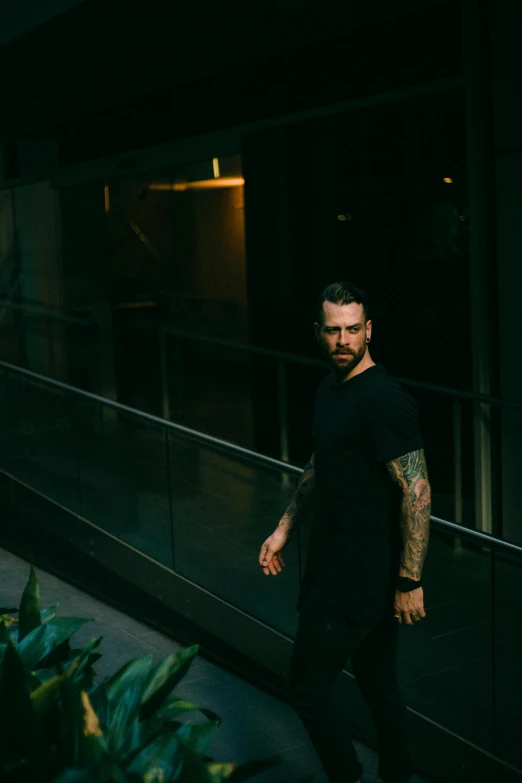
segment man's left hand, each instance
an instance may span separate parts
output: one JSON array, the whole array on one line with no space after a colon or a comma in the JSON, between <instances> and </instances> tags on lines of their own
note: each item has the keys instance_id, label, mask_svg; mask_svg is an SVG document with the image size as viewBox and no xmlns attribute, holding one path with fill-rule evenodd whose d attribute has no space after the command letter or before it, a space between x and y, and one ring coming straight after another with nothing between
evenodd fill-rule
<instances>
[{"instance_id":1,"label":"man's left hand","mask_svg":"<svg viewBox=\"0 0 522 783\"><path fill-rule=\"evenodd\" d=\"M395 610L394 614L398 623L403 624L412 625L426 617L426 613L424 609L424 599L423 588L419 587L409 592L404 592L396 591L395 598Z\"/></svg>"}]
</instances>

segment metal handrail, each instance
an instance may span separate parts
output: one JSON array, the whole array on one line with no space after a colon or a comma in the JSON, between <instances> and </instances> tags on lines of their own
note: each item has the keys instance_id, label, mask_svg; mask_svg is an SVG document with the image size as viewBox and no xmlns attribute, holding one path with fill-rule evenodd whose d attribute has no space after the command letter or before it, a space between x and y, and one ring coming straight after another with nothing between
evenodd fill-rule
<instances>
[{"instance_id":1,"label":"metal handrail","mask_svg":"<svg viewBox=\"0 0 522 783\"><path fill-rule=\"evenodd\" d=\"M0 306L2 306L36 315L40 315L46 318L53 319L61 322L78 324L79 325L88 326L92 324L92 320L79 316L74 316L52 308L48 308L41 305L35 305L24 302L18 302L8 299L0 299Z\"/></svg>"},{"instance_id":2,"label":"metal handrail","mask_svg":"<svg viewBox=\"0 0 522 783\"><path fill-rule=\"evenodd\" d=\"M522 557L522 547L506 540L497 538L489 534L467 528L461 525L432 515L430 521L435 524L435 527L450 533L455 536L471 541L476 544L484 545L492 550L506 554L513 554Z\"/></svg>"},{"instance_id":3,"label":"metal handrail","mask_svg":"<svg viewBox=\"0 0 522 783\"><path fill-rule=\"evenodd\" d=\"M145 412L134 409L117 402L67 384L0 360L0 367L39 382L66 392L78 397L92 401L134 417L171 430L179 434L226 452L230 453L271 468L275 468L287 474L298 476L302 475L303 469L289 463L258 453L246 448L175 423ZM432 515L431 519L436 528L502 553L514 555L522 557L522 547L491 535L466 528L461 525Z\"/></svg>"},{"instance_id":4,"label":"metal handrail","mask_svg":"<svg viewBox=\"0 0 522 783\"><path fill-rule=\"evenodd\" d=\"M141 324L142 328L156 328L166 333L202 342L221 345L227 347L267 356L286 362L316 367L322 369L328 369L325 361L320 360L253 345L249 343L243 343L227 339L210 336L203 336L197 333L164 325ZM496 406L513 408L522 410L522 402L514 401L478 393L460 390L432 383L414 380L397 376L392 376L402 385L434 392L455 398L471 400Z\"/></svg>"},{"instance_id":5,"label":"metal handrail","mask_svg":"<svg viewBox=\"0 0 522 783\"><path fill-rule=\"evenodd\" d=\"M300 468L229 442L156 416L152 414L129 407L115 401L56 380L4 361L0 361L0 366L7 370L12 371L31 379L48 385L76 396L84 398L129 415L172 430L179 434L240 456L295 475L299 475L303 472Z\"/></svg>"}]
</instances>

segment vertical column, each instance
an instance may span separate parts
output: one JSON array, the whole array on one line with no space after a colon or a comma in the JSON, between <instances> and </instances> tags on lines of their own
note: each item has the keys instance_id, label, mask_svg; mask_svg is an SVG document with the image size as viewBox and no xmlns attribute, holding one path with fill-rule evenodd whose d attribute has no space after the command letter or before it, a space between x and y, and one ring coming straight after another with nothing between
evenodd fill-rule
<instances>
[{"instance_id":1,"label":"vertical column","mask_svg":"<svg viewBox=\"0 0 522 783\"><path fill-rule=\"evenodd\" d=\"M333 281L339 275L339 261L336 212L335 173L335 156L329 122L323 122L265 130L243 138L243 155L245 178L246 262L251 341L294 353L306 353L313 342L313 305L321 287ZM280 457L281 434L277 428L278 415L276 407L267 406L266 400L277 400L276 362L255 361L252 374L255 379L253 414L256 437L256 448ZM294 458L298 432L290 408L288 424L290 459ZM295 393L295 372L288 372L288 394L290 400Z\"/></svg>"},{"instance_id":2,"label":"vertical column","mask_svg":"<svg viewBox=\"0 0 522 783\"><path fill-rule=\"evenodd\" d=\"M493 183L490 176L488 159L491 155L490 120L488 114L487 72L489 67L488 54L485 44L485 22L482 12L482 5L470 0L464 0L464 57L466 84L467 156L470 223L470 271L472 344L473 360L473 391L483 394L492 394L492 380L495 369L492 365L492 356L496 356L493 345L495 302L491 295L492 287L492 222L491 205ZM489 533L493 532L492 495L493 489L492 472L491 412L488 405L474 404L475 478L475 524L477 529Z\"/></svg>"},{"instance_id":3,"label":"vertical column","mask_svg":"<svg viewBox=\"0 0 522 783\"><path fill-rule=\"evenodd\" d=\"M0 183L7 179L7 167L8 169L7 160L7 146L5 142L1 141L1 136L0 138ZM2 127L0 124L0 128Z\"/></svg>"},{"instance_id":4,"label":"vertical column","mask_svg":"<svg viewBox=\"0 0 522 783\"><path fill-rule=\"evenodd\" d=\"M116 399L115 347L110 286L113 248L120 252L120 234L112 235L111 230L108 198L113 199L112 193L107 193L100 182L81 184L72 184L60 190L60 199L63 239L65 296L68 308L90 313L93 323L92 329L76 333L69 347L71 352L71 381L73 385L86 386L95 392L110 399Z\"/></svg>"},{"instance_id":5,"label":"vertical column","mask_svg":"<svg viewBox=\"0 0 522 783\"><path fill-rule=\"evenodd\" d=\"M520 98L520 85L522 77L522 48L520 44L520 32L522 28L522 5L508 0L495 0L492 4L492 29L494 105L497 240L499 333L498 352L500 363L500 392L502 397L522 402L522 320L520 313L522 282L522 102ZM503 536L517 543L522 543L522 523L520 517L520 456L522 445L522 412L505 408L501 414L501 436Z\"/></svg>"},{"instance_id":6,"label":"vertical column","mask_svg":"<svg viewBox=\"0 0 522 783\"><path fill-rule=\"evenodd\" d=\"M294 277L292 258L291 225L292 195L290 188L289 168L290 160L287 128L276 128L252 134L243 138L243 168L245 180L245 231L247 295L250 341L255 344L277 345L283 350L288 347L284 342L290 331L287 326L292 319L291 307L293 299ZM252 418L254 435L253 448L279 457L280 434L277 410L277 365L275 361L255 359L252 363ZM275 401L267 405L267 400Z\"/></svg>"},{"instance_id":7,"label":"vertical column","mask_svg":"<svg viewBox=\"0 0 522 783\"><path fill-rule=\"evenodd\" d=\"M63 281L61 225L57 195L47 181L37 183L16 188L14 192L14 226L20 266L19 279L19 291L21 299L30 303L60 310L63 306ZM64 380L68 377L65 344L66 337L64 324L56 320L35 318L25 318L25 345L28 367L34 371Z\"/></svg>"},{"instance_id":8,"label":"vertical column","mask_svg":"<svg viewBox=\"0 0 522 783\"><path fill-rule=\"evenodd\" d=\"M10 300L17 298L20 274L19 264L20 260L17 250L16 236L14 224L14 193L12 189L1 189L0 194L0 297ZM6 305L0 307L0 357L9 362L22 365L26 364L23 322L23 313L18 309L14 309Z\"/></svg>"},{"instance_id":9,"label":"vertical column","mask_svg":"<svg viewBox=\"0 0 522 783\"><path fill-rule=\"evenodd\" d=\"M287 129L276 128L249 135L243 139L243 167L245 179L245 205L247 276L247 293L253 342L266 336L259 334L259 328L269 329L273 326L265 319L263 324L256 316L264 312L280 310L291 293L292 285L290 228L291 195L289 185L289 157Z\"/></svg>"},{"instance_id":10,"label":"vertical column","mask_svg":"<svg viewBox=\"0 0 522 783\"><path fill-rule=\"evenodd\" d=\"M112 306L108 296L95 303L91 315L96 331L97 353L97 370L94 382L94 389L98 395L116 401L115 355L112 313Z\"/></svg>"},{"instance_id":11,"label":"vertical column","mask_svg":"<svg viewBox=\"0 0 522 783\"><path fill-rule=\"evenodd\" d=\"M303 211L306 216L306 222L301 225L301 232L306 242L309 256L306 262L306 268L316 270L316 274L310 281L314 288L310 293L313 300L325 286L339 278L350 277L350 271L347 267L347 259L339 259L337 213L338 209L335 179L335 140L331 120L311 128L304 128L306 154L301 163L303 168L304 192L307 202L307 209Z\"/></svg>"}]
</instances>

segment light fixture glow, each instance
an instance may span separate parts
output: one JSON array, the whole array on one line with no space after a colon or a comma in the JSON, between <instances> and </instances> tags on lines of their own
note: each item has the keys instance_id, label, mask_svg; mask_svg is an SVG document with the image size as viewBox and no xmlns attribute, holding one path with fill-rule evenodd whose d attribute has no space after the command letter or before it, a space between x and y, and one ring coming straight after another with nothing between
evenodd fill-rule
<instances>
[{"instance_id":1,"label":"light fixture glow","mask_svg":"<svg viewBox=\"0 0 522 783\"><path fill-rule=\"evenodd\" d=\"M208 180L203 180L188 182L160 183L155 183L149 184L148 189L152 191L173 191L180 192L188 190L206 190L236 187L244 185L245 181L243 177L219 177L219 178Z\"/></svg>"},{"instance_id":2,"label":"light fixture glow","mask_svg":"<svg viewBox=\"0 0 522 783\"><path fill-rule=\"evenodd\" d=\"M443 177L443 182L447 184L449 184L453 183L453 179L449 177L445 177L444 179Z\"/></svg>"},{"instance_id":3,"label":"light fixture glow","mask_svg":"<svg viewBox=\"0 0 522 783\"><path fill-rule=\"evenodd\" d=\"M213 158L213 168L214 178L219 178L220 176L219 159L217 158Z\"/></svg>"},{"instance_id":4,"label":"light fixture glow","mask_svg":"<svg viewBox=\"0 0 522 783\"><path fill-rule=\"evenodd\" d=\"M105 213L108 214L110 210L110 197L109 186L105 184L104 189L104 199Z\"/></svg>"}]
</instances>

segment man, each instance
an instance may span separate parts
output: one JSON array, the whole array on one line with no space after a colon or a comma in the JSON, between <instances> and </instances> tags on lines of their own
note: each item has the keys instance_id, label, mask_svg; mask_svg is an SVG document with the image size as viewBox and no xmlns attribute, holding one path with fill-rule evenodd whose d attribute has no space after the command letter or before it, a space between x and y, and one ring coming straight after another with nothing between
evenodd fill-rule
<instances>
[{"instance_id":1,"label":"man","mask_svg":"<svg viewBox=\"0 0 522 783\"><path fill-rule=\"evenodd\" d=\"M259 562L265 574L277 576L284 566L283 550L307 500L314 496L314 519L308 557L299 600L300 619L288 680L290 692L298 700L298 710L331 783L359 783L362 771L345 722L332 699L331 686L350 657L356 681L372 712L378 733L380 756L379 774L382 780L392 783L407 782L411 775L405 709L395 675L399 624L412 625L425 617L421 578L428 542L431 500L427 471L414 401L372 359L369 351L372 329L365 293L350 283L328 285L320 298L315 332L319 343L333 371L318 387L313 424L314 453L304 472L295 493L275 532L262 544Z\"/></svg>"}]
</instances>

